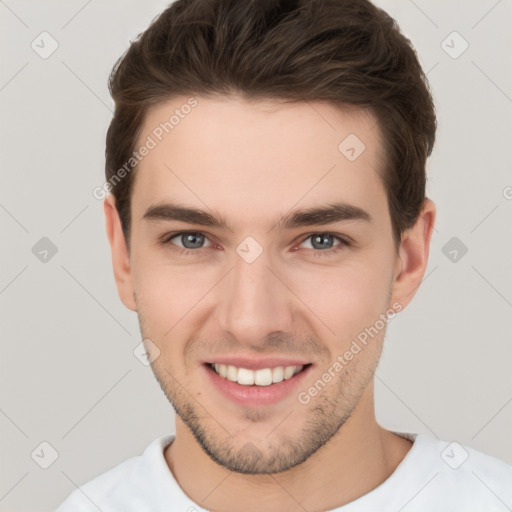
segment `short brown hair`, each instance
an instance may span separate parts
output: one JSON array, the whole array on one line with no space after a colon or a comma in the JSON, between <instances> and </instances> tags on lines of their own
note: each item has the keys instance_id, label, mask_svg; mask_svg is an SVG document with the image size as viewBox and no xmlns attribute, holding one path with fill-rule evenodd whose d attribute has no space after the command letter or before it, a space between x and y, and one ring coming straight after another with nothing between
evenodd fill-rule
<instances>
[{"instance_id":1,"label":"short brown hair","mask_svg":"<svg viewBox=\"0 0 512 512\"><path fill-rule=\"evenodd\" d=\"M148 109L176 96L191 95L203 96L236 94L249 99L279 99L285 101L326 101L339 106L353 105L370 110L375 116L384 140L385 166L381 174L386 188L395 242L399 242L401 233L415 223L425 196L426 175L425 166L434 144L436 128L435 108L426 77L412 45L389 15L366 0L176 0L134 41L112 69L108 87L115 102L115 112L106 136L106 180L111 183L116 172L130 160ZM135 173L129 172L112 189L126 239L129 245L130 221L130 201Z\"/></svg>"}]
</instances>

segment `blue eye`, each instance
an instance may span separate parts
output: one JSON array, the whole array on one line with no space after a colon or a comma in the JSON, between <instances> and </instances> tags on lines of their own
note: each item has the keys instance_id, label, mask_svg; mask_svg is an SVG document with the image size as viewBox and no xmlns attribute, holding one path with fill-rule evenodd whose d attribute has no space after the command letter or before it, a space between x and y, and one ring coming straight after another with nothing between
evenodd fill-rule
<instances>
[{"instance_id":1,"label":"blue eye","mask_svg":"<svg viewBox=\"0 0 512 512\"><path fill-rule=\"evenodd\" d=\"M203 232L179 232L168 234L161 238L160 245L169 246L172 250L184 255L192 255L201 253L201 249L205 249L214 245ZM323 233L313 233L304 238L298 247L308 244L309 246L303 247L315 257L327 256L331 256L346 247L351 245L350 241L340 236L327 232Z\"/></svg>"},{"instance_id":2,"label":"blue eye","mask_svg":"<svg viewBox=\"0 0 512 512\"><path fill-rule=\"evenodd\" d=\"M318 233L316 234L310 235L307 239L302 242L303 243L310 241L311 248L318 250L328 250L340 244L341 243L341 239L329 233ZM337 239L338 243L334 243Z\"/></svg>"},{"instance_id":3,"label":"blue eye","mask_svg":"<svg viewBox=\"0 0 512 512\"><path fill-rule=\"evenodd\" d=\"M350 242L343 238L330 233L314 233L305 238L301 244L308 243L310 247L305 248L313 250L312 254L316 257L331 256L341 250L345 247L350 245Z\"/></svg>"},{"instance_id":4,"label":"blue eye","mask_svg":"<svg viewBox=\"0 0 512 512\"><path fill-rule=\"evenodd\" d=\"M183 233L178 233L169 238L167 238L165 243L172 243L183 249L199 249L213 245L209 241L204 234L195 232L181 232ZM171 241L177 239L181 244ZM207 245L203 244L207 241Z\"/></svg>"}]
</instances>

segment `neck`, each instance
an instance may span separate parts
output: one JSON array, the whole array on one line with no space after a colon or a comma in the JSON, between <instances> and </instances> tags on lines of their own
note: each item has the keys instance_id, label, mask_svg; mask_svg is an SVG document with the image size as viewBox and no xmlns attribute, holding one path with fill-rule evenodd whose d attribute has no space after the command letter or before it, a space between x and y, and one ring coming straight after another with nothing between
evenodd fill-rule
<instances>
[{"instance_id":1,"label":"neck","mask_svg":"<svg viewBox=\"0 0 512 512\"><path fill-rule=\"evenodd\" d=\"M377 424L374 413L373 392L373 382L364 391L363 396L349 419L327 443L303 463L287 471L269 475L245 475L230 471L213 461L203 450L185 424L177 417L175 439L167 448L164 454L169 468L182 489L194 502L211 511L234 512L241 510L249 511L288 512L300 510L316 511L333 509L350 502L369 492L385 481L393 472L411 447L412 443L384 429Z\"/></svg>"}]
</instances>

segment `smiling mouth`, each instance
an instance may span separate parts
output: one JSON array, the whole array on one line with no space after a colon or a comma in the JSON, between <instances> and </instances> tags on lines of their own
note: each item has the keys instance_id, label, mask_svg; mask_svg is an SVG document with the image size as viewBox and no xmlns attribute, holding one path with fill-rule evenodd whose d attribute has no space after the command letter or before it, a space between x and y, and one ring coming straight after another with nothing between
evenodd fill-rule
<instances>
[{"instance_id":1,"label":"smiling mouth","mask_svg":"<svg viewBox=\"0 0 512 512\"><path fill-rule=\"evenodd\" d=\"M294 366L278 366L270 368L264 368L255 370L223 364L211 363L208 366L218 375L223 378L232 382L245 386L268 386L282 382L291 378L310 366L310 364Z\"/></svg>"}]
</instances>

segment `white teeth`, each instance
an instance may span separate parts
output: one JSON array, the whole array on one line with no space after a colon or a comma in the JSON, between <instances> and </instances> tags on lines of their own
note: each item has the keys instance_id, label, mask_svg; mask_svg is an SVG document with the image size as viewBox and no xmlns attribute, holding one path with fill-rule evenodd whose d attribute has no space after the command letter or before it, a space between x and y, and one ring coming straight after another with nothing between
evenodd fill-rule
<instances>
[{"instance_id":1,"label":"white teeth","mask_svg":"<svg viewBox=\"0 0 512 512\"><path fill-rule=\"evenodd\" d=\"M293 376L295 372L295 366L288 366L284 368L284 376L283 374L284 379L287 379Z\"/></svg>"},{"instance_id":2,"label":"white teeth","mask_svg":"<svg viewBox=\"0 0 512 512\"><path fill-rule=\"evenodd\" d=\"M229 365L228 364L227 371L227 379L234 382L237 382L238 374L238 370L235 366Z\"/></svg>"},{"instance_id":3,"label":"white teeth","mask_svg":"<svg viewBox=\"0 0 512 512\"><path fill-rule=\"evenodd\" d=\"M254 372L255 374L254 382L256 385L263 386L267 386L271 384L272 384L273 379L272 378L272 371L269 367L265 369L261 369Z\"/></svg>"},{"instance_id":4,"label":"white teeth","mask_svg":"<svg viewBox=\"0 0 512 512\"><path fill-rule=\"evenodd\" d=\"M290 378L302 370L304 366L292 366L268 368L260 369L255 371L244 368L238 368L232 365L218 364L213 364L212 367L216 373L230 381L243 385L249 385L268 386L273 383L277 383Z\"/></svg>"},{"instance_id":5,"label":"white teeth","mask_svg":"<svg viewBox=\"0 0 512 512\"><path fill-rule=\"evenodd\" d=\"M284 377L284 371L283 367L277 367L272 370L272 380L275 384L276 383L283 381Z\"/></svg>"},{"instance_id":6,"label":"white teeth","mask_svg":"<svg viewBox=\"0 0 512 512\"><path fill-rule=\"evenodd\" d=\"M226 378L227 376L227 369L226 365L222 364L220 364L219 367L218 372L220 376Z\"/></svg>"},{"instance_id":7,"label":"white teeth","mask_svg":"<svg viewBox=\"0 0 512 512\"><path fill-rule=\"evenodd\" d=\"M242 385L253 385L255 380L255 372L251 370L243 368L239 368L238 371L238 377L237 382Z\"/></svg>"}]
</instances>

